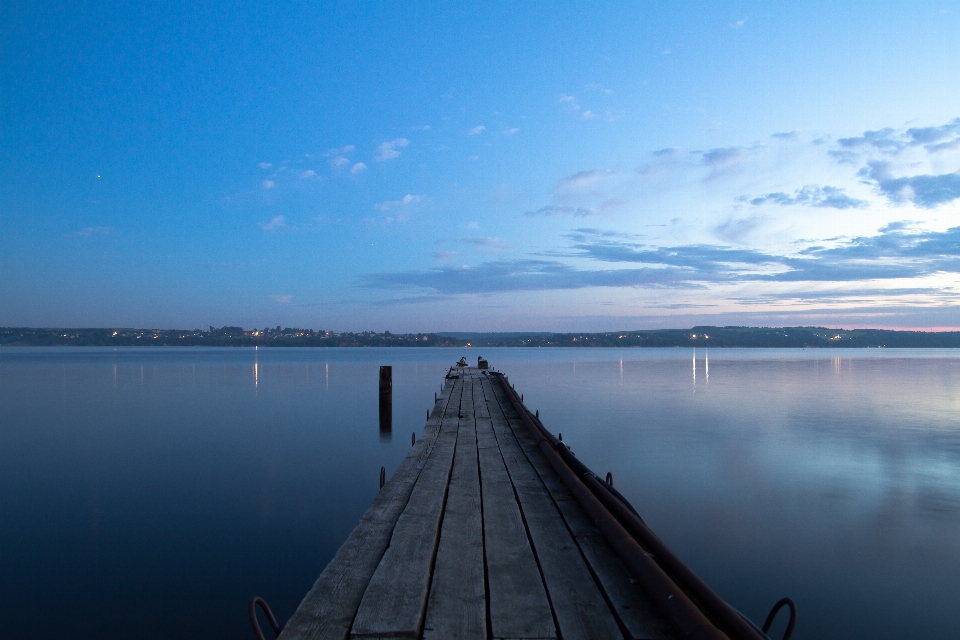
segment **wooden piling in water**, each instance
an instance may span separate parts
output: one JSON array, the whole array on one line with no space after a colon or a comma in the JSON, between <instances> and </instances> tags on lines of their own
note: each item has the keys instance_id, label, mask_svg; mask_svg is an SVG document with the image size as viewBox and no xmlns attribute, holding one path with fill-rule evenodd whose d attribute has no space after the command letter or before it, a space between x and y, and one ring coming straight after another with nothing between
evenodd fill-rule
<instances>
[{"instance_id":1,"label":"wooden piling in water","mask_svg":"<svg viewBox=\"0 0 960 640\"><path fill-rule=\"evenodd\" d=\"M379 426L381 438L389 438L392 433L392 366L387 365L379 367Z\"/></svg>"}]
</instances>

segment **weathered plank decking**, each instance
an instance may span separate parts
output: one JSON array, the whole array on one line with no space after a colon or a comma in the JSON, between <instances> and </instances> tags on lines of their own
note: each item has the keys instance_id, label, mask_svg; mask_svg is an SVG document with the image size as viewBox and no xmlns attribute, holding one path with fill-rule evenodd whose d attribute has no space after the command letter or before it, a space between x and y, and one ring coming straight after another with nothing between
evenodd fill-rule
<instances>
[{"instance_id":1,"label":"weathered plank decking","mask_svg":"<svg viewBox=\"0 0 960 640\"><path fill-rule=\"evenodd\" d=\"M371 638L544 639L673 638L671 627L643 593L541 453L498 381L477 368L459 367L452 371L419 439L283 629L281 640Z\"/></svg>"}]
</instances>

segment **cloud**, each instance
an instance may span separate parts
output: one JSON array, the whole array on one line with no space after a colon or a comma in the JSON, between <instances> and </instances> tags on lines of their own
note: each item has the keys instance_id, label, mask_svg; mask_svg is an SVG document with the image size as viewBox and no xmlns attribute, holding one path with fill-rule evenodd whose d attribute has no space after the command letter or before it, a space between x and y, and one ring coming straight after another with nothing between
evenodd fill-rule
<instances>
[{"instance_id":1,"label":"cloud","mask_svg":"<svg viewBox=\"0 0 960 640\"><path fill-rule=\"evenodd\" d=\"M431 255L437 260L447 260L451 259L460 255L460 252L450 251L444 251L442 252L436 252Z\"/></svg>"},{"instance_id":2,"label":"cloud","mask_svg":"<svg viewBox=\"0 0 960 640\"><path fill-rule=\"evenodd\" d=\"M267 169L273 166L272 163L266 162L262 162L258 163L259 168L263 169Z\"/></svg>"},{"instance_id":3,"label":"cloud","mask_svg":"<svg viewBox=\"0 0 960 640\"><path fill-rule=\"evenodd\" d=\"M570 111L579 112L581 108L579 104L576 102L576 98L573 96L565 94L561 94L557 102L561 104L567 105Z\"/></svg>"},{"instance_id":4,"label":"cloud","mask_svg":"<svg viewBox=\"0 0 960 640\"><path fill-rule=\"evenodd\" d=\"M815 299L817 290L829 283L863 283L845 289L852 296L857 289L863 296L874 290L880 295L918 294L930 289L946 296L960 297L960 292L922 285L913 288L899 283L885 289L876 282L885 279L907 279L946 273L960 275L960 226L943 232L914 230L907 224L893 224L880 230L876 235L852 238L828 247L811 247L792 255L778 255L762 251L707 244L696 244L666 247L648 246L618 232L581 228L566 236L572 241L569 252L560 256L618 265L610 268L581 268L556 259L528 259L489 261L476 266L439 266L432 269L370 274L361 279L363 286L381 289L426 289L444 295L533 290L562 290L592 287L637 287L680 290L703 289L711 285L753 283L818 283L808 296ZM435 254L438 259L453 258L452 253ZM775 290L755 295L778 295ZM788 297L800 296L795 289Z\"/></svg>"},{"instance_id":5,"label":"cloud","mask_svg":"<svg viewBox=\"0 0 960 640\"><path fill-rule=\"evenodd\" d=\"M928 145L941 142L946 139L954 138L960 135L960 117L946 124L939 126L907 129L906 133L915 144L919 144Z\"/></svg>"},{"instance_id":6,"label":"cloud","mask_svg":"<svg viewBox=\"0 0 960 640\"><path fill-rule=\"evenodd\" d=\"M898 151L906 145L905 141L891 127L873 131L865 131L862 136L837 139L837 143L842 147L850 148L873 147L885 151Z\"/></svg>"},{"instance_id":7,"label":"cloud","mask_svg":"<svg viewBox=\"0 0 960 640\"><path fill-rule=\"evenodd\" d=\"M467 224L467 228L472 229L479 230L480 226L478 222L472 221Z\"/></svg>"},{"instance_id":8,"label":"cloud","mask_svg":"<svg viewBox=\"0 0 960 640\"><path fill-rule=\"evenodd\" d=\"M607 95L613 95L614 91L599 84L592 83L590 84L586 84L585 88L592 91L597 91Z\"/></svg>"},{"instance_id":9,"label":"cloud","mask_svg":"<svg viewBox=\"0 0 960 640\"><path fill-rule=\"evenodd\" d=\"M683 286L678 279L678 270L641 268L635 269L582 270L556 260L522 260L498 261L485 262L475 267L461 266L444 266L426 270L371 274L361 278L361 283L365 286L378 289L428 289L443 294L476 294L531 290L579 289L589 287L617 287L650 286L657 287L665 285Z\"/></svg>"},{"instance_id":10,"label":"cloud","mask_svg":"<svg viewBox=\"0 0 960 640\"><path fill-rule=\"evenodd\" d=\"M339 168L350 163L350 161L347 157L343 156L337 156L329 159L328 162L331 166L335 168Z\"/></svg>"},{"instance_id":11,"label":"cloud","mask_svg":"<svg viewBox=\"0 0 960 640\"><path fill-rule=\"evenodd\" d=\"M266 264L267 260L261 259L260 260L243 262L201 262L197 263L197 266L204 269L215 270L233 271Z\"/></svg>"},{"instance_id":12,"label":"cloud","mask_svg":"<svg viewBox=\"0 0 960 640\"><path fill-rule=\"evenodd\" d=\"M795 191L792 195L781 192L769 193L749 200L750 204L755 205L770 203L786 206L793 205L802 205L815 207L841 209L862 208L867 207L869 202L847 196L841 188L829 186L807 185Z\"/></svg>"},{"instance_id":13,"label":"cloud","mask_svg":"<svg viewBox=\"0 0 960 640\"><path fill-rule=\"evenodd\" d=\"M747 157L749 150L747 147L732 146L734 147L715 148L705 152L702 155L702 163L707 166L713 167L729 165L739 161Z\"/></svg>"},{"instance_id":14,"label":"cloud","mask_svg":"<svg viewBox=\"0 0 960 640\"><path fill-rule=\"evenodd\" d=\"M472 136L479 135L485 131L486 127L482 125L478 125L468 130L468 135Z\"/></svg>"},{"instance_id":15,"label":"cloud","mask_svg":"<svg viewBox=\"0 0 960 640\"><path fill-rule=\"evenodd\" d=\"M933 208L960 198L960 172L936 175L919 175L908 177L893 177L890 163L881 161L870 162L861 173L875 181L878 189L894 203L910 202L924 208Z\"/></svg>"},{"instance_id":16,"label":"cloud","mask_svg":"<svg viewBox=\"0 0 960 640\"><path fill-rule=\"evenodd\" d=\"M351 174L358 174L366 171L368 167L365 163L361 162L357 162L352 166L350 170Z\"/></svg>"},{"instance_id":17,"label":"cloud","mask_svg":"<svg viewBox=\"0 0 960 640\"><path fill-rule=\"evenodd\" d=\"M863 151L875 149L888 154L897 154L910 147L923 147L930 153L955 148L960 144L960 117L945 124L936 126L910 128L905 131L898 131L890 127L877 130L869 130L858 136L838 139L837 143L842 149L832 155L844 158L843 151Z\"/></svg>"},{"instance_id":18,"label":"cloud","mask_svg":"<svg viewBox=\"0 0 960 640\"><path fill-rule=\"evenodd\" d=\"M292 295L271 295L270 298L273 302L281 304L291 304L293 297Z\"/></svg>"},{"instance_id":19,"label":"cloud","mask_svg":"<svg viewBox=\"0 0 960 640\"><path fill-rule=\"evenodd\" d=\"M440 241L442 243L455 243L471 245L481 247L503 248L507 246L500 238L494 237L468 237L466 238L458 238Z\"/></svg>"},{"instance_id":20,"label":"cloud","mask_svg":"<svg viewBox=\"0 0 960 640\"><path fill-rule=\"evenodd\" d=\"M596 116L596 114L589 110L585 110L581 115L580 117L583 119L594 119Z\"/></svg>"},{"instance_id":21,"label":"cloud","mask_svg":"<svg viewBox=\"0 0 960 640\"><path fill-rule=\"evenodd\" d=\"M285 216L280 215L271 219L269 223L259 223L259 225L263 230L268 231L278 230L286 227Z\"/></svg>"},{"instance_id":22,"label":"cloud","mask_svg":"<svg viewBox=\"0 0 960 640\"><path fill-rule=\"evenodd\" d=\"M651 154L655 157L660 158L670 158L679 156L682 151L679 147L669 147L671 148L666 148L655 151Z\"/></svg>"},{"instance_id":23,"label":"cloud","mask_svg":"<svg viewBox=\"0 0 960 640\"><path fill-rule=\"evenodd\" d=\"M506 136L511 136L519 132L521 130L520 129L516 127L512 127L512 128L503 129L502 134Z\"/></svg>"},{"instance_id":24,"label":"cloud","mask_svg":"<svg viewBox=\"0 0 960 640\"><path fill-rule=\"evenodd\" d=\"M332 148L327 150L323 155L328 158L333 157L340 156L344 156L349 154L355 150L355 145L347 145L337 148Z\"/></svg>"},{"instance_id":25,"label":"cloud","mask_svg":"<svg viewBox=\"0 0 960 640\"><path fill-rule=\"evenodd\" d=\"M306 170L301 173L299 177L301 179L308 179L313 178L317 176L316 172L313 170Z\"/></svg>"},{"instance_id":26,"label":"cloud","mask_svg":"<svg viewBox=\"0 0 960 640\"><path fill-rule=\"evenodd\" d=\"M386 201L374 205L374 208L382 211L386 211L395 208L417 203L421 201L421 196L417 195L407 194L398 200Z\"/></svg>"},{"instance_id":27,"label":"cloud","mask_svg":"<svg viewBox=\"0 0 960 640\"><path fill-rule=\"evenodd\" d=\"M261 182L261 186L264 190L268 190L274 188L275 184L275 182L271 180L264 180Z\"/></svg>"},{"instance_id":28,"label":"cloud","mask_svg":"<svg viewBox=\"0 0 960 640\"><path fill-rule=\"evenodd\" d=\"M547 205L536 210L528 211L523 215L532 216L544 216L571 215L577 217L582 217L596 215L600 214L597 210L580 206L576 207L563 205Z\"/></svg>"},{"instance_id":29,"label":"cloud","mask_svg":"<svg viewBox=\"0 0 960 640\"><path fill-rule=\"evenodd\" d=\"M593 170L581 171L571 175L561 178L556 186L555 191L559 191L583 189L611 177L617 176L618 172L612 170L602 169L595 169Z\"/></svg>"},{"instance_id":30,"label":"cloud","mask_svg":"<svg viewBox=\"0 0 960 640\"><path fill-rule=\"evenodd\" d=\"M72 233L72 235L83 237L90 237L94 235L104 235L112 233L112 229L108 227L98 226L88 227Z\"/></svg>"},{"instance_id":31,"label":"cloud","mask_svg":"<svg viewBox=\"0 0 960 640\"><path fill-rule=\"evenodd\" d=\"M780 140L792 140L797 138L798 132L796 130L788 132L778 132L771 135L772 138Z\"/></svg>"},{"instance_id":32,"label":"cloud","mask_svg":"<svg viewBox=\"0 0 960 640\"><path fill-rule=\"evenodd\" d=\"M394 159L401 155L400 149L407 147L409 144L409 140L402 138L398 138L393 140L381 143L376 147L375 154L375 159L379 161L384 161Z\"/></svg>"},{"instance_id":33,"label":"cloud","mask_svg":"<svg viewBox=\"0 0 960 640\"><path fill-rule=\"evenodd\" d=\"M747 21L747 18L742 18L733 23L730 24L730 27L734 29L740 29L744 26Z\"/></svg>"},{"instance_id":34,"label":"cloud","mask_svg":"<svg viewBox=\"0 0 960 640\"><path fill-rule=\"evenodd\" d=\"M654 247L602 237L581 230L569 236L573 241L574 256L615 263L640 263L644 265L681 268L685 270L686 281L695 283L716 282L747 282L850 281L895 278L913 278L941 272L960 273L960 226L943 232L910 230L907 225L887 225L874 236L857 237L837 243L834 247L811 246L792 256L778 255L752 249L736 249L723 246L699 244L669 247Z\"/></svg>"},{"instance_id":35,"label":"cloud","mask_svg":"<svg viewBox=\"0 0 960 640\"><path fill-rule=\"evenodd\" d=\"M766 218L762 216L747 216L749 217L734 219L732 218L720 224L716 227L716 231L719 236L724 239L735 243L742 244L746 238L755 230L762 225Z\"/></svg>"}]
</instances>

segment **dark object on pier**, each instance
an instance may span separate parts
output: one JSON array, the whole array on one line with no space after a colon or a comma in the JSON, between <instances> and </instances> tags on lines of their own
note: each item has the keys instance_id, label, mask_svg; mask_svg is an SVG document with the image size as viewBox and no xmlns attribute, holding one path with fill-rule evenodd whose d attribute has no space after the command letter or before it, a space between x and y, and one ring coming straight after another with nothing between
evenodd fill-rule
<instances>
[{"instance_id":1,"label":"dark object on pier","mask_svg":"<svg viewBox=\"0 0 960 640\"><path fill-rule=\"evenodd\" d=\"M489 369L488 368L488 361L487 361L481 357L478 357L478 369L485 370Z\"/></svg>"}]
</instances>

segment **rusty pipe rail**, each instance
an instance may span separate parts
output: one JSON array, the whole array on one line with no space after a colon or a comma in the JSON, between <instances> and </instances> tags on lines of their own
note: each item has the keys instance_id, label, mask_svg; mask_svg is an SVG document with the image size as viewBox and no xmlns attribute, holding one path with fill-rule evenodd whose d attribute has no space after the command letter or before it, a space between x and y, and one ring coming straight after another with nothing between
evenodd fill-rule
<instances>
[{"instance_id":1,"label":"rusty pipe rail","mask_svg":"<svg viewBox=\"0 0 960 640\"><path fill-rule=\"evenodd\" d=\"M263 598L256 596L249 601L248 608L248 616L255 635L258 640L265 640L265 636L261 630L257 619L256 608L258 606L263 610L276 637L280 637L281 629L272 611Z\"/></svg>"},{"instance_id":2,"label":"rusty pipe rail","mask_svg":"<svg viewBox=\"0 0 960 640\"><path fill-rule=\"evenodd\" d=\"M534 417L522 403L514 390L501 373L500 382L512 404L552 466L626 565L631 574L671 618L686 638L733 638L737 640L769 640L761 632L714 592L667 547L647 526L626 499L600 479L571 453L565 445L544 428L538 417Z\"/></svg>"},{"instance_id":3,"label":"rusty pipe rail","mask_svg":"<svg viewBox=\"0 0 960 640\"><path fill-rule=\"evenodd\" d=\"M662 610L668 615L680 632L682 638L692 640L727 640L727 636L720 632L683 591L661 568L593 494L561 457L550 438L544 432L534 424L517 396L501 376L501 383L533 436L538 446L559 476L625 564L629 572Z\"/></svg>"}]
</instances>

